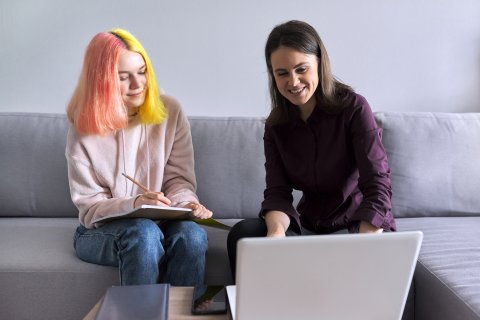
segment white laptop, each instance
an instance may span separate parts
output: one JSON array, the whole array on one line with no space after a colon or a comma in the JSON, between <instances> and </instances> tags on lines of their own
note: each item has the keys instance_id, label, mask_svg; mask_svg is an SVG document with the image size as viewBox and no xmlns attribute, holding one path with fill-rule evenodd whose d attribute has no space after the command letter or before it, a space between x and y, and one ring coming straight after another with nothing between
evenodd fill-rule
<instances>
[{"instance_id":1,"label":"white laptop","mask_svg":"<svg viewBox=\"0 0 480 320\"><path fill-rule=\"evenodd\" d=\"M423 237L422 231L375 234L342 234L288 237L284 238L247 238L239 240L237 247L236 286L228 286L227 290L232 318L236 320L269 319L281 320L285 319L368 320L401 320Z\"/></svg>"}]
</instances>

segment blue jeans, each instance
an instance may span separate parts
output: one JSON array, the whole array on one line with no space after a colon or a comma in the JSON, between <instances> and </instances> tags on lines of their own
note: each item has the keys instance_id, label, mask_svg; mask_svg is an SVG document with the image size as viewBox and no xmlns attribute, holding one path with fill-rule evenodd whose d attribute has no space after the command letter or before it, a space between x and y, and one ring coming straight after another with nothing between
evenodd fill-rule
<instances>
[{"instance_id":1,"label":"blue jeans","mask_svg":"<svg viewBox=\"0 0 480 320\"><path fill-rule=\"evenodd\" d=\"M129 285L152 284L163 282L178 286L192 286L204 283L205 256L208 245L206 232L193 221L179 220L170 220L160 224L148 219L123 219L108 223L97 229L88 229L83 226L78 227L74 236L74 247L79 258L84 261L97 264L118 267L119 269L121 285Z\"/></svg>"}]
</instances>

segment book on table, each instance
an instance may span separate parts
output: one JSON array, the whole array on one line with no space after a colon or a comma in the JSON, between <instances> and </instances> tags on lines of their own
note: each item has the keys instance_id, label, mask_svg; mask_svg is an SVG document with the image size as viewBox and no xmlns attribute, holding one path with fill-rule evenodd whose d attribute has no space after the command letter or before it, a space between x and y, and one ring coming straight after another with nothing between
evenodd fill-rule
<instances>
[{"instance_id":1,"label":"book on table","mask_svg":"<svg viewBox=\"0 0 480 320\"><path fill-rule=\"evenodd\" d=\"M218 221L218 220L212 218L204 219L192 219L190 215L192 211L190 208L172 207L164 206L143 205L132 210L126 212L109 215L104 217L100 217L93 220L92 223L104 223L119 219L138 218L145 218L153 220L191 220L199 224L222 229L229 230L231 227Z\"/></svg>"},{"instance_id":2,"label":"book on table","mask_svg":"<svg viewBox=\"0 0 480 320\"><path fill-rule=\"evenodd\" d=\"M97 315L96 320L116 319L116 320L139 319L168 320L169 284L152 284L150 285L114 286L108 288L106 293L102 301Z\"/></svg>"}]
</instances>

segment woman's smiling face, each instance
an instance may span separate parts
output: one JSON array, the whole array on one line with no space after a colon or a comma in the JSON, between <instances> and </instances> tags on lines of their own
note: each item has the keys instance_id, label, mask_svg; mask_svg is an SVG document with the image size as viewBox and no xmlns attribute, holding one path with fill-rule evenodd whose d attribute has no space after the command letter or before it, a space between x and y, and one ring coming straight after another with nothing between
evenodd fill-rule
<instances>
[{"instance_id":1,"label":"woman's smiling face","mask_svg":"<svg viewBox=\"0 0 480 320\"><path fill-rule=\"evenodd\" d=\"M318 58L314 55L306 54L292 48L281 46L270 54L270 61L275 82L278 89L282 96L288 100L293 104L302 108L313 109L316 103L315 95L314 94L318 86L319 81L318 70Z\"/></svg>"},{"instance_id":2,"label":"woman's smiling face","mask_svg":"<svg viewBox=\"0 0 480 320\"><path fill-rule=\"evenodd\" d=\"M118 63L118 72L120 83L120 89L123 102L127 108L137 108L144 103L147 86L146 71L146 66L142 55L136 52L128 50L124 50L121 54Z\"/></svg>"}]
</instances>

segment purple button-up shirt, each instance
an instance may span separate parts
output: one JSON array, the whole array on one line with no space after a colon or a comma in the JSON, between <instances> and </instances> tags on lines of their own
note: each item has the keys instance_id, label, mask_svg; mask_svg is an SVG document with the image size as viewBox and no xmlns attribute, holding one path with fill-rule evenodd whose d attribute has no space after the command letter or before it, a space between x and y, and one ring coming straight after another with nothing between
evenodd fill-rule
<instances>
[{"instance_id":1,"label":"purple button-up shirt","mask_svg":"<svg viewBox=\"0 0 480 320\"><path fill-rule=\"evenodd\" d=\"M390 171L385 150L381 141L381 130L377 125L370 107L365 98L352 92L346 101L348 105L339 114L330 114L323 111L321 107L317 106L305 123L299 116L286 123L272 126L265 125L264 143L266 162L266 188L264 192L261 215L270 210L280 210L291 217L291 227L300 233L300 225L318 233L328 233L343 229L358 230L359 221L366 221L379 228L383 228L387 231L393 231L397 228L391 211L391 190ZM292 188L304 192L296 210L293 206Z\"/></svg>"}]
</instances>

